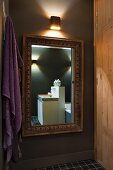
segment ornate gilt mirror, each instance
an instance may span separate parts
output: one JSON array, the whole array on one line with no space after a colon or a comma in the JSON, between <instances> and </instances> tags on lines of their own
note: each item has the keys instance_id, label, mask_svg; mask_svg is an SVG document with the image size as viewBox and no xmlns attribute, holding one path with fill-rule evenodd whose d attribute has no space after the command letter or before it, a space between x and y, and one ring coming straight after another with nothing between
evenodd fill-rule
<instances>
[{"instance_id":1,"label":"ornate gilt mirror","mask_svg":"<svg viewBox=\"0 0 113 170\"><path fill-rule=\"evenodd\" d=\"M76 40L55 38L45 37L41 37L34 35L23 35L23 57L24 65L23 69L22 92L23 115L22 128L22 132L23 136L28 136L41 135L62 133L71 132L81 132L83 129L83 68L83 41Z\"/></svg>"}]
</instances>

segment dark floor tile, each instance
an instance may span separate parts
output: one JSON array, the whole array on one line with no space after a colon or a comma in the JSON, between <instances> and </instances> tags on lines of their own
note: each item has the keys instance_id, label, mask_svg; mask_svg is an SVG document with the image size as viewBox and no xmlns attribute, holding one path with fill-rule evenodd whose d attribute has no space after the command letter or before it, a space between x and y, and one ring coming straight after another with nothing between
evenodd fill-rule
<instances>
[{"instance_id":1,"label":"dark floor tile","mask_svg":"<svg viewBox=\"0 0 113 170\"><path fill-rule=\"evenodd\" d=\"M53 170L53 168L54 167L50 166L45 169L47 170Z\"/></svg>"},{"instance_id":2,"label":"dark floor tile","mask_svg":"<svg viewBox=\"0 0 113 170\"><path fill-rule=\"evenodd\" d=\"M97 168L102 168L102 167L99 163L95 163L94 166Z\"/></svg>"},{"instance_id":3,"label":"dark floor tile","mask_svg":"<svg viewBox=\"0 0 113 170\"><path fill-rule=\"evenodd\" d=\"M58 164L53 166L49 166L44 168L38 168L33 170L105 170L99 163L94 160L89 159L89 160L76 161L74 162L62 164Z\"/></svg>"},{"instance_id":4,"label":"dark floor tile","mask_svg":"<svg viewBox=\"0 0 113 170\"><path fill-rule=\"evenodd\" d=\"M86 165L81 167L83 168L81 169L85 170L89 170L89 169L88 165Z\"/></svg>"},{"instance_id":5,"label":"dark floor tile","mask_svg":"<svg viewBox=\"0 0 113 170\"><path fill-rule=\"evenodd\" d=\"M91 169L95 168L96 167L92 164L90 164L87 166Z\"/></svg>"},{"instance_id":6,"label":"dark floor tile","mask_svg":"<svg viewBox=\"0 0 113 170\"><path fill-rule=\"evenodd\" d=\"M75 170L83 170L82 167L75 167Z\"/></svg>"}]
</instances>

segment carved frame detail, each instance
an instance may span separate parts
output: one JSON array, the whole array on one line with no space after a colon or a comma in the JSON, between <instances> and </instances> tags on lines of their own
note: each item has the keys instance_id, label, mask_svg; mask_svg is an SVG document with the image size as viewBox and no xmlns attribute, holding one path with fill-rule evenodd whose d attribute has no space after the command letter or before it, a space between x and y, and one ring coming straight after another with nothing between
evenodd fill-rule
<instances>
[{"instance_id":1,"label":"carved frame detail","mask_svg":"<svg viewBox=\"0 0 113 170\"><path fill-rule=\"evenodd\" d=\"M84 70L83 63L83 41L79 40L64 39L58 38L45 37L33 35L24 35L23 38L23 56L24 66L22 72L22 105L23 111L22 130L22 135L25 136L33 136L40 135L55 134L62 133L77 132L81 132L83 129L83 76ZM31 45L42 45L49 46L66 47L75 49L75 64L74 62L75 68L74 66L75 74L75 81L74 92L75 90L74 99L74 112L75 110L74 117L74 123L68 124L51 125L35 126L31 126Z\"/></svg>"}]
</instances>

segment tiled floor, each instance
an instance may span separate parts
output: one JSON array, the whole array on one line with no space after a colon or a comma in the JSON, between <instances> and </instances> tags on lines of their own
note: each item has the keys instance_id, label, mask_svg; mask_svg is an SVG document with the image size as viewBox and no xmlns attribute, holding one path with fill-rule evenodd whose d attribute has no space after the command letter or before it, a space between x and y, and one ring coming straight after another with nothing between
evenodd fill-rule
<instances>
[{"instance_id":1,"label":"tiled floor","mask_svg":"<svg viewBox=\"0 0 113 170\"><path fill-rule=\"evenodd\" d=\"M52 166L34 169L32 170L105 170L105 168L103 168L100 164L93 160L85 160L83 161L77 161L69 163L63 164L59 164Z\"/></svg>"}]
</instances>

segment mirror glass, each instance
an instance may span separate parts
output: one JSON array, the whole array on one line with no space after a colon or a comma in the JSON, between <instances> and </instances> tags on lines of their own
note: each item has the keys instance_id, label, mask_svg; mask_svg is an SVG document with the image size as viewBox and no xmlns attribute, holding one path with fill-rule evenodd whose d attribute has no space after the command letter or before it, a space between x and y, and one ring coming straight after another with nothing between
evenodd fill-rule
<instances>
[{"instance_id":1,"label":"mirror glass","mask_svg":"<svg viewBox=\"0 0 113 170\"><path fill-rule=\"evenodd\" d=\"M37 125L52 125L57 124L74 123L74 110L72 109L73 97L72 89L73 89L72 85L73 75L72 71L73 71L73 63L72 49L70 48L58 47L47 46L37 45L32 45L31 62L31 102L32 113L31 122L32 126Z\"/></svg>"},{"instance_id":2,"label":"mirror glass","mask_svg":"<svg viewBox=\"0 0 113 170\"><path fill-rule=\"evenodd\" d=\"M41 135L62 133L77 132L81 132L83 128L83 41L79 40L64 39L51 37L45 37L34 35L30 35L28 34L23 36L23 58L24 66L22 72L22 105L23 109L22 132L23 136L28 136Z\"/></svg>"}]
</instances>

